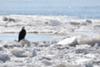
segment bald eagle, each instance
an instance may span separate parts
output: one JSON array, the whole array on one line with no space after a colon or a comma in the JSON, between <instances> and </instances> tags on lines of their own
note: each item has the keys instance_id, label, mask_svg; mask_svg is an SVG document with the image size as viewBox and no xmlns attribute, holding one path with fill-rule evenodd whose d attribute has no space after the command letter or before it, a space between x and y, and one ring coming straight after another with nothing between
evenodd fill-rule
<instances>
[{"instance_id":1,"label":"bald eagle","mask_svg":"<svg viewBox=\"0 0 100 67\"><path fill-rule=\"evenodd\" d=\"M18 41L19 42L25 38L26 34L26 32L25 27L22 27L22 30L19 32Z\"/></svg>"}]
</instances>

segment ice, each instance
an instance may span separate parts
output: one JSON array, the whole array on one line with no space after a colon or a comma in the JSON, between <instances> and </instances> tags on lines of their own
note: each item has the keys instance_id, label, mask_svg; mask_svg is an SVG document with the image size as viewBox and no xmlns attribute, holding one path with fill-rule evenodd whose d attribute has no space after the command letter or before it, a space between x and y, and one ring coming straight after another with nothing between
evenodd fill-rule
<instances>
[{"instance_id":1,"label":"ice","mask_svg":"<svg viewBox=\"0 0 100 67\"><path fill-rule=\"evenodd\" d=\"M10 56L8 54L0 52L0 62L5 62L10 60Z\"/></svg>"},{"instance_id":2,"label":"ice","mask_svg":"<svg viewBox=\"0 0 100 67\"><path fill-rule=\"evenodd\" d=\"M24 52L26 51L20 48L15 48L13 49L12 49L11 53L17 57L27 57L27 52Z\"/></svg>"},{"instance_id":3,"label":"ice","mask_svg":"<svg viewBox=\"0 0 100 67\"><path fill-rule=\"evenodd\" d=\"M100 48L99 47L97 48L89 46L91 45L86 44L80 45L82 44L78 45L74 46L76 47L71 47L65 48L67 47L63 46L63 49L60 49L56 48L56 42L52 44L45 47L45 45L40 46L38 46L42 44L40 43L45 44L48 44L44 42L43 42L38 43L40 42L38 42L36 46L35 43L31 43L30 45L32 46L22 46L24 47L20 46L21 47L14 46L13 48L11 47L9 48L1 47L5 50L1 51L7 53L7 57L8 55L10 59L6 61L9 63L7 64L8 63L3 63L9 67L12 65L9 66L10 63L13 63L12 67L14 66L16 67L16 65L20 67L21 66L33 66L38 67L36 66L40 65L40 67L49 67L47 66L54 67L65 66L65 67L69 66L70 67L78 67L91 66L91 64L92 62L93 67L96 63L97 67L99 64L100 59L99 61L100 55L99 57L100 52ZM0 42L3 44L8 44L8 46L12 44L13 46L14 42ZM50 42L47 43L50 44ZM17 44L16 41L15 43ZM89 63L90 61L91 63Z\"/></svg>"},{"instance_id":4,"label":"ice","mask_svg":"<svg viewBox=\"0 0 100 67\"><path fill-rule=\"evenodd\" d=\"M86 19L74 18L63 16L33 16L15 15L12 15L8 16L0 16L0 35L5 34L18 35L18 33L24 25L27 32L27 35L25 36L30 36L29 34L31 33L33 38L35 38L34 34L38 36L44 35L44 36L40 38L45 40L34 41L32 38L31 40L27 38L26 39L19 42L17 40L17 36L13 39L9 41L10 35L8 38L4 35L6 38L0 40L0 67L100 67L100 35L99 37L100 32L99 30L100 20L98 19ZM47 35L52 37L50 38L56 38L52 40L50 40L44 37L48 34L50 35Z\"/></svg>"},{"instance_id":5,"label":"ice","mask_svg":"<svg viewBox=\"0 0 100 67\"><path fill-rule=\"evenodd\" d=\"M71 38L67 38L57 43L57 44L64 45L68 45L66 46L71 45L75 46L77 42L76 41L76 37L69 37Z\"/></svg>"}]
</instances>

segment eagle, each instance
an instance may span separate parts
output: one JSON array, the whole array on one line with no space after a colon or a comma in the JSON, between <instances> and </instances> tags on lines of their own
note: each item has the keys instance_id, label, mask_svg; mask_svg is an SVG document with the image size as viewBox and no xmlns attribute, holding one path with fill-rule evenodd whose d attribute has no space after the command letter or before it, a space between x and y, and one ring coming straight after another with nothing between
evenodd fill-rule
<instances>
[{"instance_id":1,"label":"eagle","mask_svg":"<svg viewBox=\"0 0 100 67\"><path fill-rule=\"evenodd\" d=\"M22 27L21 31L19 32L18 41L19 42L24 39L25 39L26 33L25 27Z\"/></svg>"}]
</instances>

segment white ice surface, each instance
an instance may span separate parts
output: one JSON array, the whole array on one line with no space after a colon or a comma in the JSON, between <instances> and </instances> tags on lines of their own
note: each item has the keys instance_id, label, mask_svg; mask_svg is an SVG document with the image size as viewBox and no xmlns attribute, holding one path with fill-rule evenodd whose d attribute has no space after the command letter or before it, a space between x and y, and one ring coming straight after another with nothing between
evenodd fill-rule
<instances>
[{"instance_id":1,"label":"white ice surface","mask_svg":"<svg viewBox=\"0 0 100 67\"><path fill-rule=\"evenodd\" d=\"M52 41L44 42L30 42L30 45L28 46L29 43L24 42L24 46L23 48L22 43L19 43L15 41L10 42L8 41L0 41L0 67L100 67L100 48L99 44L100 40L100 35L99 37L100 29L99 25L100 20L94 19L89 19L93 22L91 23L85 21L88 19L71 18L63 16L16 16L12 15L14 16L0 16L0 33L18 33L22 27L24 25L28 33L33 33L44 34L42 33L51 34L57 34L66 36L63 38L59 39L60 41L55 42L57 41L51 42ZM80 36L77 40L79 44L76 44L76 46L69 46L67 47L64 45L69 44L73 44L73 43L76 39L76 36ZM11 18L15 20L16 21L3 21L4 17ZM91 47L91 43L95 45ZM58 44L64 44L59 46ZM73 37L74 35L75 37ZM64 39L66 40L63 40Z\"/></svg>"}]
</instances>

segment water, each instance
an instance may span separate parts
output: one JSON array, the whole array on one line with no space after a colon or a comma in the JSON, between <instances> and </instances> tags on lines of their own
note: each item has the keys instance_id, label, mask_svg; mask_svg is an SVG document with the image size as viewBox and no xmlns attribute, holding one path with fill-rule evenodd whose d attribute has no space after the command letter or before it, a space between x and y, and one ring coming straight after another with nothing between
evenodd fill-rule
<instances>
[{"instance_id":1,"label":"water","mask_svg":"<svg viewBox=\"0 0 100 67\"><path fill-rule=\"evenodd\" d=\"M59 39L61 36L51 35L38 34L27 34L25 39L29 40L30 41L51 41ZM11 41L18 40L18 35L16 34L0 34L0 40L3 41Z\"/></svg>"},{"instance_id":2,"label":"water","mask_svg":"<svg viewBox=\"0 0 100 67\"><path fill-rule=\"evenodd\" d=\"M76 0L78 1L74 0L1 0L0 3L0 15L9 15L13 14L22 15L44 15L51 16L49 15L57 16L61 15L61 16L65 15L63 16L76 16L82 18L100 18L100 0Z\"/></svg>"},{"instance_id":3,"label":"water","mask_svg":"<svg viewBox=\"0 0 100 67\"><path fill-rule=\"evenodd\" d=\"M24 10L10 10L4 11L6 10L0 11L0 15L11 15L9 14L14 15L12 14L19 15L39 15L50 16L54 15L52 16L73 16L81 18L94 18L99 19L100 17L100 7L71 7L73 8L69 8L55 9L48 9L44 10L40 9L41 10L37 9L33 10L34 9Z\"/></svg>"}]
</instances>

